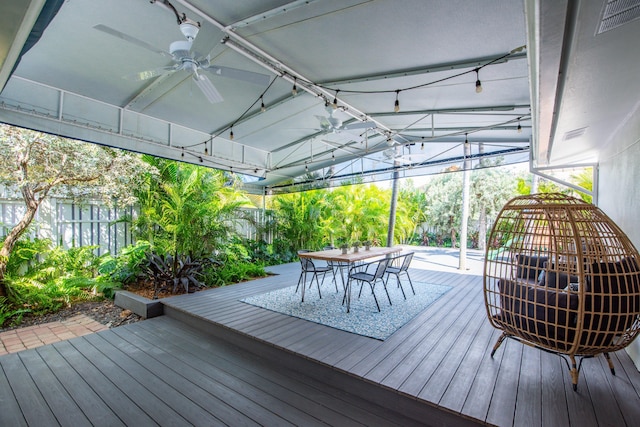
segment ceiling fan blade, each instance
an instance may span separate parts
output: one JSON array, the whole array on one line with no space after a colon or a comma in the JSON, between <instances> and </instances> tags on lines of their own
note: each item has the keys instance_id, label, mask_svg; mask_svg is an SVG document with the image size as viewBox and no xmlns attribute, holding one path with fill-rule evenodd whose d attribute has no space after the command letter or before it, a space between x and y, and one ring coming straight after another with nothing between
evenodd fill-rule
<instances>
[{"instance_id":1,"label":"ceiling fan blade","mask_svg":"<svg viewBox=\"0 0 640 427\"><path fill-rule=\"evenodd\" d=\"M145 42L134 37L130 36L112 28L102 24L98 24L93 27L94 29L98 30L115 37L126 41L153 52L167 57L172 58L172 55L168 52L157 48Z\"/></svg>"},{"instance_id":2,"label":"ceiling fan blade","mask_svg":"<svg viewBox=\"0 0 640 427\"><path fill-rule=\"evenodd\" d=\"M272 78L268 75L249 71L227 67L211 65L207 67L202 67L210 72L219 76L238 80L262 86L267 86Z\"/></svg>"},{"instance_id":3,"label":"ceiling fan blade","mask_svg":"<svg viewBox=\"0 0 640 427\"><path fill-rule=\"evenodd\" d=\"M180 68L178 64L173 66L160 67L152 70L148 70L131 74L124 76L124 78L131 80L141 81L145 80L162 75L168 74L178 70Z\"/></svg>"},{"instance_id":4,"label":"ceiling fan blade","mask_svg":"<svg viewBox=\"0 0 640 427\"><path fill-rule=\"evenodd\" d=\"M376 126L377 125L373 122L364 121L366 122L356 122L347 124L342 127L342 129L347 130L364 129L368 129L375 128Z\"/></svg>"},{"instance_id":5,"label":"ceiling fan blade","mask_svg":"<svg viewBox=\"0 0 640 427\"><path fill-rule=\"evenodd\" d=\"M223 101L224 99L207 76L200 74L194 73L193 78L196 84L200 89L208 100L212 103L218 103Z\"/></svg>"}]
</instances>

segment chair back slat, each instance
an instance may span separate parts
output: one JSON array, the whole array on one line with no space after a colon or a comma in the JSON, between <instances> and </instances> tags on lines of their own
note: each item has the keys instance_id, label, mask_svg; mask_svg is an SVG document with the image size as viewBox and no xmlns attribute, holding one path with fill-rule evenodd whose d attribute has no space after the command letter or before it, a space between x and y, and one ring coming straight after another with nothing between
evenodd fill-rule
<instances>
[{"instance_id":1,"label":"chair back slat","mask_svg":"<svg viewBox=\"0 0 640 427\"><path fill-rule=\"evenodd\" d=\"M404 254L404 259L401 266L400 270L403 271L407 271L411 263L414 254L415 253L411 252L405 255Z\"/></svg>"},{"instance_id":2,"label":"chair back slat","mask_svg":"<svg viewBox=\"0 0 640 427\"><path fill-rule=\"evenodd\" d=\"M313 262L310 258L300 257L299 257L303 271L311 271L315 270L315 266ZM311 252L310 251L305 249L303 250L298 250L297 252L298 254Z\"/></svg>"},{"instance_id":3,"label":"chair back slat","mask_svg":"<svg viewBox=\"0 0 640 427\"><path fill-rule=\"evenodd\" d=\"M385 258L378 261L378 265L374 274L374 280L381 278L384 274L388 264L390 260L386 258Z\"/></svg>"}]
</instances>

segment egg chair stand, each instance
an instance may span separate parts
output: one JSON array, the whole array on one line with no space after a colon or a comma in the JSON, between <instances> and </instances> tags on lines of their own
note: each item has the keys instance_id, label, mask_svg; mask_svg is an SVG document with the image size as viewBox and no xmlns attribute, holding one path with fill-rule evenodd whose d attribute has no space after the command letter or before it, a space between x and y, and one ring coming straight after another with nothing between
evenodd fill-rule
<instances>
[{"instance_id":1,"label":"egg chair stand","mask_svg":"<svg viewBox=\"0 0 640 427\"><path fill-rule=\"evenodd\" d=\"M613 375L615 370L609 354L625 347L634 340L640 331L640 255L623 231L596 206L562 194L536 194L514 198L504 206L498 216L490 234L485 260L483 285L486 310L490 324L503 331L491 352L492 357L505 339L510 338L542 350L562 356L570 371L573 389L577 390L579 374L583 360L603 354Z\"/></svg>"}]
</instances>

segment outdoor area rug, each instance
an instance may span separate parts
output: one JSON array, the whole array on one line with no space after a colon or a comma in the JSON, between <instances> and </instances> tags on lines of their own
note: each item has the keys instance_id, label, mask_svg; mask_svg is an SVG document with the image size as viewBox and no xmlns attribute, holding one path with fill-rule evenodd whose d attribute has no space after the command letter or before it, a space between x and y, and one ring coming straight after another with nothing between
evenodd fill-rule
<instances>
[{"instance_id":1,"label":"outdoor area rug","mask_svg":"<svg viewBox=\"0 0 640 427\"><path fill-rule=\"evenodd\" d=\"M387 286L393 305L390 305L380 281L375 287L375 293L382 311L378 312L368 284L363 285L362 296L358 299L359 284L353 284L350 313L346 313L346 307L342 305L343 293L339 284L340 292L336 293L334 286L328 277L321 288L322 298L319 298L316 285L305 290L305 301L301 302L300 290L296 293L296 286L288 287L248 297L240 300L245 303L349 332L377 339L384 340L451 289L450 286L413 281L416 295L411 292L410 284L403 284L407 298L405 301L400 290L392 278Z\"/></svg>"}]
</instances>

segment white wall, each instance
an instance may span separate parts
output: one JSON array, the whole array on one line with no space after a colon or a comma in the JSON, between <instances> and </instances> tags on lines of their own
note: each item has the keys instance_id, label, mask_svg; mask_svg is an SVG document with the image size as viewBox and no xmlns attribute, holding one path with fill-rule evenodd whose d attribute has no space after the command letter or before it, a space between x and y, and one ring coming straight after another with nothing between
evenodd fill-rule
<instances>
[{"instance_id":1,"label":"white wall","mask_svg":"<svg viewBox=\"0 0 640 427\"><path fill-rule=\"evenodd\" d=\"M599 182L598 188L599 194L598 206L627 234L637 249L640 249L640 102L637 103L634 111L630 112L622 126L613 130L611 138L600 155ZM640 369L640 339L636 339L627 349L638 369Z\"/></svg>"}]
</instances>

